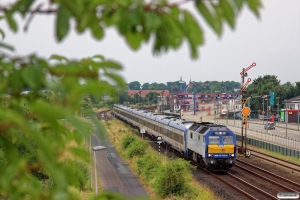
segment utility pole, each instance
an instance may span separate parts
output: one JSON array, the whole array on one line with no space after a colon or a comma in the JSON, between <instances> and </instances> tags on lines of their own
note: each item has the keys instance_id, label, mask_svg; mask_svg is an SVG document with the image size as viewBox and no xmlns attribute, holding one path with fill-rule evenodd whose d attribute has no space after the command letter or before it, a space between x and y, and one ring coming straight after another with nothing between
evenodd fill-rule
<instances>
[{"instance_id":1,"label":"utility pole","mask_svg":"<svg viewBox=\"0 0 300 200\"><path fill-rule=\"evenodd\" d=\"M240 90L242 98L241 97L242 107L242 120L241 133L242 137L241 146L238 150L238 151L242 156L243 154L247 157L251 156L250 155L250 151L245 148L244 147L244 140L245 142L245 147L246 145L246 130L248 122L248 118L247 118L250 113L250 108L246 107L245 106L247 100L245 97L245 89L250 82L251 82L251 78L248 78L247 82L245 84L245 77L247 77L247 71L253 67L257 66L256 65L256 63L254 61L250 66L245 69L244 67L242 70L242 72L240 72L241 78L242 79L241 84L241 88ZM245 130L245 137L244 134L244 128Z\"/></svg>"}]
</instances>

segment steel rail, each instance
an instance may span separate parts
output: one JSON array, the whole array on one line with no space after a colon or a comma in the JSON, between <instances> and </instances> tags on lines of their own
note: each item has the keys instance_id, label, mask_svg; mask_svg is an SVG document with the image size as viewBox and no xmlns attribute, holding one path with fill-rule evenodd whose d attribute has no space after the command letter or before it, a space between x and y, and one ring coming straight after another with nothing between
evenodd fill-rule
<instances>
[{"instance_id":1,"label":"steel rail","mask_svg":"<svg viewBox=\"0 0 300 200\"><path fill-rule=\"evenodd\" d=\"M236 160L238 161L245 164L257 169L269 174L274 176L287 182L294 185L299 186L300 186L300 184L285 178L281 176L280 176L268 171L261 168L253 165L247 162L237 159Z\"/></svg>"},{"instance_id":2,"label":"steel rail","mask_svg":"<svg viewBox=\"0 0 300 200\"><path fill-rule=\"evenodd\" d=\"M243 167L236 164L235 167L237 167L254 175L258 177L274 184L287 190L288 191L295 192L299 192L297 191L292 189L286 186L279 183L268 178L257 173Z\"/></svg>"}]
</instances>

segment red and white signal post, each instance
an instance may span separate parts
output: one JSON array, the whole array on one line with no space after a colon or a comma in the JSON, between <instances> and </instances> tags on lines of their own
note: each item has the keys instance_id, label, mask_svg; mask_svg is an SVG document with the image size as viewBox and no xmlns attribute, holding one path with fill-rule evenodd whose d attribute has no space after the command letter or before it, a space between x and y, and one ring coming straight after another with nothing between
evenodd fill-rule
<instances>
[{"instance_id":1,"label":"red and white signal post","mask_svg":"<svg viewBox=\"0 0 300 200\"><path fill-rule=\"evenodd\" d=\"M242 118L241 134L242 136L241 146L238 150L238 154L239 152L241 156L245 155L245 157L250 157L250 153L251 154L249 150L247 150L246 143L246 139L248 123L248 116L249 116L251 111L249 107L245 107L245 106L247 99L246 97L245 99L245 89L250 82L251 82L251 78L248 78L246 83L244 83L245 81L245 77L247 77L247 71L252 68L256 66L256 64L254 61L250 66L245 69L244 67L241 73L240 71L241 79L242 79L241 84L241 88L240 90L242 98L241 97L242 107L241 113L243 117ZM244 128L245 130L245 137L244 134ZM244 140L245 142L245 148L244 145Z\"/></svg>"}]
</instances>

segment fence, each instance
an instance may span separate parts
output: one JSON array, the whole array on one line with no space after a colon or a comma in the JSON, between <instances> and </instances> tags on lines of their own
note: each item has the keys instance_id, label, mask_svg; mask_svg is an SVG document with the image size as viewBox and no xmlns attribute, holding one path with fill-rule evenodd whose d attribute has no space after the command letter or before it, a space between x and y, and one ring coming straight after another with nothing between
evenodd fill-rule
<instances>
[{"instance_id":1,"label":"fence","mask_svg":"<svg viewBox=\"0 0 300 200\"><path fill-rule=\"evenodd\" d=\"M260 141L260 140L247 137L246 139L246 143L254 146L272 151L280 153L287 156L298 158L300 158L300 151L286 147L285 147L275 144L270 143L266 141ZM287 141L285 142L291 142L294 144L296 144L295 142L298 142L295 146L299 145L299 142L300 141L290 141L287 137L286 139ZM236 135L238 141L242 141L242 136L240 135Z\"/></svg>"}]
</instances>

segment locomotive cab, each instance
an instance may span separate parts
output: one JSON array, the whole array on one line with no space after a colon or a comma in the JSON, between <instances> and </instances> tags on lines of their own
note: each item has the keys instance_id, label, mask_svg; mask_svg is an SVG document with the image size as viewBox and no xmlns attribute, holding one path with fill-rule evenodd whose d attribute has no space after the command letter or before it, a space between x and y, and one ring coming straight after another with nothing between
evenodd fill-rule
<instances>
[{"instance_id":1,"label":"locomotive cab","mask_svg":"<svg viewBox=\"0 0 300 200\"><path fill-rule=\"evenodd\" d=\"M190 128L189 128L187 140L188 152L188 157L192 159L204 167L212 171L227 171L235 164L236 160L236 137L234 133L230 129L225 126L206 122L196 123Z\"/></svg>"},{"instance_id":2,"label":"locomotive cab","mask_svg":"<svg viewBox=\"0 0 300 200\"><path fill-rule=\"evenodd\" d=\"M218 128L211 128L211 130L207 132L205 136L206 146L206 153L204 161L205 162L208 169L213 170L224 170L226 171L234 165L236 161L236 138L235 134L226 127L222 127Z\"/></svg>"}]
</instances>

